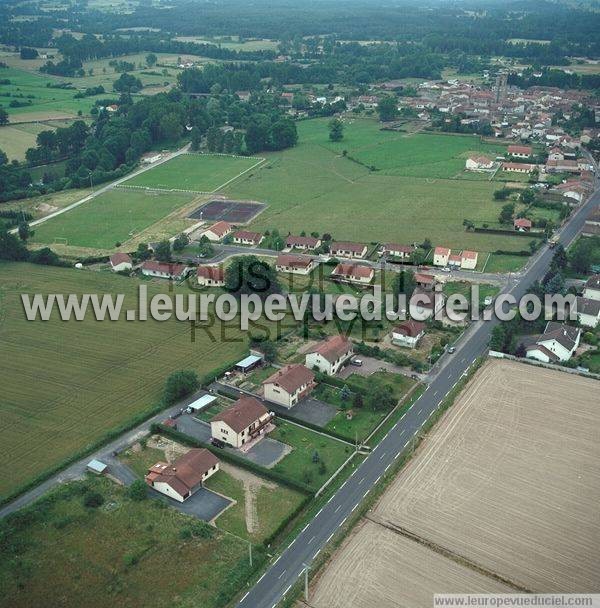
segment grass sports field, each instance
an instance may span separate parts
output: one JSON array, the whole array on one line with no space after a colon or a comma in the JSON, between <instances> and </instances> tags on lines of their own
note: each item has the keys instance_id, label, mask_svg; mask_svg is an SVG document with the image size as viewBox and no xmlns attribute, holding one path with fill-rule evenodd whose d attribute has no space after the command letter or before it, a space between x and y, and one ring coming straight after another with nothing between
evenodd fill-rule
<instances>
[{"instance_id":1,"label":"grass sports field","mask_svg":"<svg viewBox=\"0 0 600 608\"><path fill-rule=\"evenodd\" d=\"M176 369L194 369L202 375L226 363L238 359L245 352L247 336L233 326L215 325L212 336L198 329L193 343L188 323L147 321L143 322L95 322L91 316L82 322L61 322L56 316L47 322L25 320L19 293L100 293L125 293L125 307L133 307L137 301L137 281L102 273L24 264L1 263L0 270L0 340L3 349L0 361L3 395L0 404L0 435L5 465L0 476L0 495L6 495L100 438L106 433L156 405L159 399L166 376ZM149 283L149 295L159 290Z\"/></svg>"},{"instance_id":2,"label":"grass sports field","mask_svg":"<svg viewBox=\"0 0 600 608\"><path fill-rule=\"evenodd\" d=\"M251 172L225 189L226 193L234 198L260 200L270 205L251 226L263 230L277 228L283 234L305 231L329 232L337 239L408 243L429 238L435 244L486 251L522 249L527 243L517 237L466 233L462 224L465 218L477 222L496 223L503 202L493 201L493 191L500 186L485 180L450 179L460 176L460 170L469 152L502 152L501 147L481 143L479 138L433 134L407 134L380 130L375 120L347 120L343 142L332 144L328 138L327 119L298 122L299 145L292 149L268 155L267 161L259 170ZM366 164L374 164L381 170L372 172L365 166L342 156L343 149L350 156Z\"/></svg>"},{"instance_id":3,"label":"grass sports field","mask_svg":"<svg viewBox=\"0 0 600 608\"><path fill-rule=\"evenodd\" d=\"M173 192L147 192L143 190L116 188L103 193L78 207L35 227L35 233L32 242L50 244L59 242L74 246L108 249L113 248L117 242L124 242L175 210L185 205L193 200L193 194Z\"/></svg>"},{"instance_id":4,"label":"grass sports field","mask_svg":"<svg viewBox=\"0 0 600 608\"><path fill-rule=\"evenodd\" d=\"M176 157L127 181L127 185L166 189L179 189L206 192L212 192L230 180L259 162L258 158L192 154L184 154Z\"/></svg>"}]
</instances>

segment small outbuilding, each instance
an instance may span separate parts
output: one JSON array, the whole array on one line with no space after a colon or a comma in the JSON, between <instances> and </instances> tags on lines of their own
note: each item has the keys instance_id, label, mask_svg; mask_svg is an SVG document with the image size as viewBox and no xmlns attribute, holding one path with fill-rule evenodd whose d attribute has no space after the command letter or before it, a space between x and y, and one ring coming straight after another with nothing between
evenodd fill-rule
<instances>
[{"instance_id":1,"label":"small outbuilding","mask_svg":"<svg viewBox=\"0 0 600 608\"><path fill-rule=\"evenodd\" d=\"M85 466L88 471L97 475L102 475L108 471L108 465L97 459L93 459Z\"/></svg>"}]
</instances>

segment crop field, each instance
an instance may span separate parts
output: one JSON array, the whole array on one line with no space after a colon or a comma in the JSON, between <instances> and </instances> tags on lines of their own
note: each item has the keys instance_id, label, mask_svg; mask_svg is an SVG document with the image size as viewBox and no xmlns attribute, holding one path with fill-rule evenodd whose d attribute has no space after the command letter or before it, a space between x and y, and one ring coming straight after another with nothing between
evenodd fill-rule
<instances>
[{"instance_id":1,"label":"crop field","mask_svg":"<svg viewBox=\"0 0 600 608\"><path fill-rule=\"evenodd\" d=\"M20 523L3 523L3 537L11 557L4 560L0 575L0 586L3 591L0 603L2 607L27 608L34 606L60 606L65 608L121 606L125 608L141 608L151 603L157 606L201 606L205 608L216 608L223 605L219 594L224 591L234 594L249 575L247 542L211 527L207 538L191 532L198 522L155 500L136 502L127 498L124 489L108 479L91 479L61 487L51 493L48 500ZM84 492L98 492L104 499L104 504L96 509L83 507ZM161 584L156 584L156 572L161 572Z\"/></svg>"},{"instance_id":2,"label":"crop field","mask_svg":"<svg viewBox=\"0 0 600 608\"><path fill-rule=\"evenodd\" d=\"M449 179L470 150L481 150L480 139L473 137L397 133L380 130L376 121L359 119L346 122L343 142L333 144L328 140L327 120L299 121L299 144L295 148L267 155L267 162L223 190L230 197L266 202L269 206L251 226L259 230L278 228L281 234L307 232L330 232L335 238L367 242L371 241L409 243L429 238L433 244L485 252L497 250L520 250L524 245L517 237L466 232L462 223L465 218L478 223L495 223L503 203L493 200L493 192L499 185L483 180ZM343 149L351 157L365 163L376 156L385 167L376 172L342 155ZM431 166L431 177L426 177L428 162Z\"/></svg>"},{"instance_id":3,"label":"crop field","mask_svg":"<svg viewBox=\"0 0 600 608\"><path fill-rule=\"evenodd\" d=\"M50 244L57 242L72 246L106 249L113 248L117 242L124 242L130 239L162 218L191 202L194 197L192 193L164 192L114 188L71 210L36 227L32 242Z\"/></svg>"},{"instance_id":4,"label":"crop field","mask_svg":"<svg viewBox=\"0 0 600 608\"><path fill-rule=\"evenodd\" d=\"M600 520L597 509L600 498L600 447L596 439L600 428L600 410L597 403L598 381L508 361L490 361L482 368L369 514L368 522L348 539L317 582L312 604L315 608L377 605L394 606L431 605L433 592L502 592L526 589L535 592L599 592L600 588L596 565L600 559ZM499 587L498 576L506 582Z\"/></svg>"},{"instance_id":5,"label":"crop field","mask_svg":"<svg viewBox=\"0 0 600 608\"><path fill-rule=\"evenodd\" d=\"M257 158L193 154L184 154L176 157L127 181L126 185L163 189L180 189L201 192L212 192L230 180L259 162Z\"/></svg>"},{"instance_id":6,"label":"crop field","mask_svg":"<svg viewBox=\"0 0 600 608\"><path fill-rule=\"evenodd\" d=\"M0 268L0 339L3 351L0 360L3 394L0 404L0 439L3 449L5 467L0 475L0 495L6 495L131 419L157 406L167 374L180 369L193 369L203 375L227 362L238 360L245 353L247 336L232 324L216 324L209 332L197 329L193 341L188 323L147 321L143 322L112 321L96 322L90 314L81 322L62 322L55 315L48 321L27 322L23 312L20 294L121 293L125 295L125 308L136 307L138 282L111 274L24 264L1 263ZM149 297L160 290L151 283L147 284Z\"/></svg>"},{"instance_id":7,"label":"crop field","mask_svg":"<svg viewBox=\"0 0 600 608\"><path fill-rule=\"evenodd\" d=\"M50 126L35 124L20 124L13 126L3 126L0 130L0 150L4 151L8 157L9 161L14 159L21 161L25 159L25 153L27 149L36 145L36 137L39 132L46 130L51 130Z\"/></svg>"}]
</instances>

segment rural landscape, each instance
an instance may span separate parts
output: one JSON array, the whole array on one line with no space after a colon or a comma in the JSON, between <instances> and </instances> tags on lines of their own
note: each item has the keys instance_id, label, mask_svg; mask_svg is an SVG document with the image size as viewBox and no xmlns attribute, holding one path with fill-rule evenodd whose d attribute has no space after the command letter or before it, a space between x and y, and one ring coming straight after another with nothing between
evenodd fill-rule
<instances>
[{"instance_id":1,"label":"rural landscape","mask_svg":"<svg viewBox=\"0 0 600 608\"><path fill-rule=\"evenodd\" d=\"M8 0L0 5L0 331L2 388L0 437L5 465L0 476L0 606L270 608L416 608L451 605L539 604L600 606L599 550L600 316L600 6L559 0L392 3L340 0L300 3L227 0Z\"/></svg>"}]
</instances>

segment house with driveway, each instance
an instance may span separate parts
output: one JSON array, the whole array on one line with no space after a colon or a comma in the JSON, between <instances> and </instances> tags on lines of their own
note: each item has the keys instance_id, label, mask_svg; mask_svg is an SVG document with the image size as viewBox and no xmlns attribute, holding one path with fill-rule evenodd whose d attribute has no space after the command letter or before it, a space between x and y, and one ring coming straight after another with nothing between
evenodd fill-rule
<instances>
[{"instance_id":1,"label":"house with driveway","mask_svg":"<svg viewBox=\"0 0 600 608\"><path fill-rule=\"evenodd\" d=\"M300 364L290 364L280 369L262 383L265 399L283 406L289 409L296 405L299 401L310 393L316 385L314 373L304 365Z\"/></svg>"},{"instance_id":2,"label":"house with driveway","mask_svg":"<svg viewBox=\"0 0 600 608\"><path fill-rule=\"evenodd\" d=\"M235 244L239 244L252 246L256 247L261 243L264 237L261 233L243 230L240 230L233 233L232 237Z\"/></svg>"},{"instance_id":3,"label":"house with driveway","mask_svg":"<svg viewBox=\"0 0 600 608\"><path fill-rule=\"evenodd\" d=\"M422 337L424 336L426 327L425 323L409 319L394 327L392 331L392 343L396 345L411 348L415 348Z\"/></svg>"},{"instance_id":4,"label":"house with driveway","mask_svg":"<svg viewBox=\"0 0 600 608\"><path fill-rule=\"evenodd\" d=\"M332 280L336 281L361 284L366 285L370 284L374 278L375 272L373 268L369 266L359 264L341 263L335 267L330 276Z\"/></svg>"},{"instance_id":5,"label":"house with driveway","mask_svg":"<svg viewBox=\"0 0 600 608\"><path fill-rule=\"evenodd\" d=\"M219 470L219 459L207 449L201 448L199 449L192 449L172 463L158 462L149 469L145 477L146 483L155 490L179 502L183 502L203 486L203 482Z\"/></svg>"},{"instance_id":6,"label":"house with driveway","mask_svg":"<svg viewBox=\"0 0 600 608\"><path fill-rule=\"evenodd\" d=\"M332 242L330 246L330 254L335 257L349 258L360 259L365 257L368 249L367 245L359 243L337 241L339 242Z\"/></svg>"},{"instance_id":7,"label":"house with driveway","mask_svg":"<svg viewBox=\"0 0 600 608\"><path fill-rule=\"evenodd\" d=\"M279 272L283 272L302 275L308 275L315 269L315 259L308 256L279 253L276 262L276 270Z\"/></svg>"},{"instance_id":8,"label":"house with driveway","mask_svg":"<svg viewBox=\"0 0 600 608\"><path fill-rule=\"evenodd\" d=\"M305 357L305 366L310 369L315 369L330 376L334 376L341 368L353 355L354 351L352 342L345 336L339 334L327 338L316 345Z\"/></svg>"},{"instance_id":9,"label":"house with driveway","mask_svg":"<svg viewBox=\"0 0 600 608\"><path fill-rule=\"evenodd\" d=\"M390 256L395 258L404 259L409 259L414 252L415 251L415 247L407 245L403 245L394 243L387 243L382 246L381 251L382 255Z\"/></svg>"},{"instance_id":10,"label":"house with driveway","mask_svg":"<svg viewBox=\"0 0 600 608\"><path fill-rule=\"evenodd\" d=\"M205 230L202 234L202 236L206 236L211 242L216 242L220 241L225 237L231 233L233 229L232 225L225 221L219 221L214 224Z\"/></svg>"},{"instance_id":11,"label":"house with driveway","mask_svg":"<svg viewBox=\"0 0 600 608\"><path fill-rule=\"evenodd\" d=\"M315 249L321 246L322 240L319 238L307 236L297 236L289 235L286 239L285 247L291 249L310 250Z\"/></svg>"},{"instance_id":12,"label":"house with driveway","mask_svg":"<svg viewBox=\"0 0 600 608\"><path fill-rule=\"evenodd\" d=\"M215 415L210 422L212 437L225 443L235 448L240 448L247 443L262 437L273 428L272 422L274 415L255 397L244 395L237 400L234 404Z\"/></svg>"},{"instance_id":13,"label":"house with driveway","mask_svg":"<svg viewBox=\"0 0 600 608\"><path fill-rule=\"evenodd\" d=\"M172 280L183 280L191 268L183 264L171 263L166 263L155 261L147 261L142 264L141 269L142 274L145 276L160 278L164 278Z\"/></svg>"}]
</instances>

